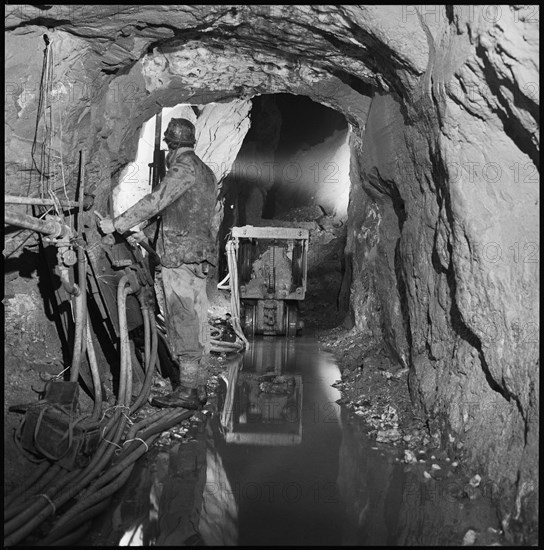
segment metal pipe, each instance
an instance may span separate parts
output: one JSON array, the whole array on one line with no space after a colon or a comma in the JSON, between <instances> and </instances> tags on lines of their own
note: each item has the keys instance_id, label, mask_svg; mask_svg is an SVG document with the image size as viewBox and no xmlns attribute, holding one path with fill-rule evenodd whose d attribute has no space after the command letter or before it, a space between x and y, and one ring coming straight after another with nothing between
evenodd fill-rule
<instances>
[{"instance_id":1,"label":"metal pipe","mask_svg":"<svg viewBox=\"0 0 544 550\"><path fill-rule=\"evenodd\" d=\"M56 202L51 199L43 199L35 197L26 197L10 195L5 195L5 200L3 201L7 204L37 205L46 206L56 206ZM79 207L80 203L76 201L64 200L59 200L58 204L63 207L70 208L75 207Z\"/></svg>"},{"instance_id":2,"label":"metal pipe","mask_svg":"<svg viewBox=\"0 0 544 550\"><path fill-rule=\"evenodd\" d=\"M86 276L86 263L85 252L82 246L78 246L77 252L78 268L78 284L80 293L75 298L76 313L74 349L73 351L70 380L77 382L82 355L84 355L87 341L86 333L87 315ZM80 238L83 238L82 225L82 209L85 179L85 153L83 149L80 153L80 163L79 206L77 217L77 230Z\"/></svg>"},{"instance_id":3,"label":"metal pipe","mask_svg":"<svg viewBox=\"0 0 544 550\"><path fill-rule=\"evenodd\" d=\"M5 213L5 223L9 225L13 225L33 230L37 232L58 237L64 232L69 232L69 228L54 220L43 220L24 214L6 210Z\"/></svg>"},{"instance_id":4,"label":"metal pipe","mask_svg":"<svg viewBox=\"0 0 544 550\"><path fill-rule=\"evenodd\" d=\"M79 238L83 236L82 217L84 191L85 181L85 151L82 149L80 153L81 165L80 184L79 189L79 195L78 199L79 205L77 219L77 230L79 234Z\"/></svg>"},{"instance_id":5,"label":"metal pipe","mask_svg":"<svg viewBox=\"0 0 544 550\"><path fill-rule=\"evenodd\" d=\"M130 349L127 325L126 308L126 299L131 290L129 286L123 288L119 287L121 291L118 294L118 309L119 323L120 345L120 356L121 370L124 374L120 381L118 399L118 403L123 406L130 407L130 397L132 394L132 365L130 359Z\"/></svg>"}]
</instances>

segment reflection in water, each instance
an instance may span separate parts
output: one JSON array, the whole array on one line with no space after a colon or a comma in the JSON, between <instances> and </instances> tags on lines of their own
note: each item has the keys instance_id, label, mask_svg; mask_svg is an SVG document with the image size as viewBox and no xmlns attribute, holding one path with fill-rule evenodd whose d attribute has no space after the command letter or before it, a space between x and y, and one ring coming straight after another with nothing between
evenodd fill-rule
<instances>
[{"instance_id":1,"label":"reflection in water","mask_svg":"<svg viewBox=\"0 0 544 550\"><path fill-rule=\"evenodd\" d=\"M203 503L198 528L204 542L208 546L223 545L238 545L238 509L233 490L227 477L222 459L216 449L213 436L209 427L208 429L206 475L206 481L203 491Z\"/></svg>"},{"instance_id":2,"label":"reflection in water","mask_svg":"<svg viewBox=\"0 0 544 550\"><path fill-rule=\"evenodd\" d=\"M338 423L339 406L335 402L339 397L339 392L330 386L338 377L338 370L329 355L320 353L315 342L307 339L270 338L264 337L253 342L250 351L236 364L230 364L226 378L225 399L219 417L211 420L215 454L220 454L228 487L207 482L201 519L201 533L205 544L217 544L202 527L204 522L217 528L222 519L207 516L209 510L206 504L208 498L222 498L237 506L236 522L228 526L231 533L237 531L237 545L256 544L332 544L338 541L343 507L336 485L338 466L338 451L341 434ZM304 383L304 400L301 392Z\"/></svg>"},{"instance_id":3,"label":"reflection in water","mask_svg":"<svg viewBox=\"0 0 544 550\"><path fill-rule=\"evenodd\" d=\"M234 443L264 445L281 445L300 444L302 440L302 376L293 374L287 374L290 361L294 360L295 348L295 340L281 338L279 339L264 339L253 345L249 351L230 364L225 378L226 386L225 400L221 413L221 425L224 430L224 436L227 443Z\"/></svg>"}]
</instances>

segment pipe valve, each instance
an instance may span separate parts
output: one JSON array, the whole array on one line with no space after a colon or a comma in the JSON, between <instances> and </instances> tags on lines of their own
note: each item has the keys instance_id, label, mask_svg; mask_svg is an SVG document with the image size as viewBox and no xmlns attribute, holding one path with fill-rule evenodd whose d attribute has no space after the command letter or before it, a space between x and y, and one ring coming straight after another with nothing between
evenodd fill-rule
<instances>
[{"instance_id":1,"label":"pipe valve","mask_svg":"<svg viewBox=\"0 0 544 550\"><path fill-rule=\"evenodd\" d=\"M70 249L68 249L62 253L62 262L67 266L72 266L76 264L77 262L77 255L74 250Z\"/></svg>"}]
</instances>

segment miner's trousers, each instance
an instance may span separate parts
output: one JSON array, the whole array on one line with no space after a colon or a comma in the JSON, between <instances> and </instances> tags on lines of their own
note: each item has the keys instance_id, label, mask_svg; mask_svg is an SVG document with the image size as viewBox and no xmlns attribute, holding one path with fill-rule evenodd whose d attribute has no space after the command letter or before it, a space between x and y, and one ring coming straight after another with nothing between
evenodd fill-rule
<instances>
[{"instance_id":1,"label":"miner's trousers","mask_svg":"<svg viewBox=\"0 0 544 550\"><path fill-rule=\"evenodd\" d=\"M207 318L208 302L206 290L206 277L202 272L200 264L183 264L179 267L173 268L162 267L161 274L164 297L163 305L168 339L173 357L178 360L180 367L180 378L181 384L191 387L196 387L202 383L200 369L200 363L203 356L209 354L210 348L210 338Z\"/></svg>"}]
</instances>

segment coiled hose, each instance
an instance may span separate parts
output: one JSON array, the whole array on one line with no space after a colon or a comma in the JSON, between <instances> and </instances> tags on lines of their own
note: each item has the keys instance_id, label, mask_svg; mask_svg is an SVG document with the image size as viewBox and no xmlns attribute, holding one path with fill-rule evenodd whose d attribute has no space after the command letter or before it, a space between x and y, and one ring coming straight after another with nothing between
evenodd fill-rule
<instances>
[{"instance_id":1,"label":"coiled hose","mask_svg":"<svg viewBox=\"0 0 544 550\"><path fill-rule=\"evenodd\" d=\"M192 415L192 411L182 410L184 411L163 411L133 426L127 435L125 444L129 444L127 448L122 450L115 462L104 475L94 481L82 495L77 504L62 516L48 536L41 544L51 544L58 538L64 535L65 531L62 527L70 524L73 530L80 522L88 519L87 511L112 495L120 489L127 480L136 462L148 449L156 439L160 437L160 433L171 428Z\"/></svg>"},{"instance_id":2,"label":"coiled hose","mask_svg":"<svg viewBox=\"0 0 544 550\"><path fill-rule=\"evenodd\" d=\"M103 438L97 450L90 463L84 468L75 470L53 478L47 485L40 489L42 492L36 496L34 503L12 517L4 525L4 546L11 546L18 543L31 533L38 526L61 506L78 495L91 481L101 474L111 460L115 447L120 447L119 442L125 429L128 418L125 414L121 415L121 408L129 410L130 398L132 391L132 379L129 356L128 335L126 320L126 297L132 290L126 287L129 277L123 276L119 282L118 291L118 299L120 327L121 370L118 403L111 418L107 421L102 431Z\"/></svg>"},{"instance_id":3,"label":"coiled hose","mask_svg":"<svg viewBox=\"0 0 544 550\"><path fill-rule=\"evenodd\" d=\"M102 440L90 463L85 467L66 473L57 465L44 464L25 486L26 496L33 495L35 501L31 504L20 495L8 497L9 510L5 510L4 547L17 544L30 534L44 521L59 508L73 499L79 497L75 505L57 520L52 531L39 543L46 545L69 545L80 539L87 531L90 525L90 520L106 508L112 495L120 489L128 479L136 462L162 433L194 414L189 410L162 411L131 426L122 445L120 443L129 418L123 411L133 414L146 402L157 365L158 333L152 314L147 308L144 312L144 329L146 326L145 365L146 373L142 391L134 403L130 405L132 394L132 372L126 316L126 296L133 291L128 284L128 277L124 276L118 283L118 307L120 330L120 371L118 399L113 414L101 427ZM99 373L91 337L89 319L86 317L85 339L93 380L96 401L91 420L98 424L96 417L101 409L101 394ZM242 343L220 342L216 347L222 351L243 349ZM113 457L116 448L119 449L117 456Z\"/></svg>"}]
</instances>

